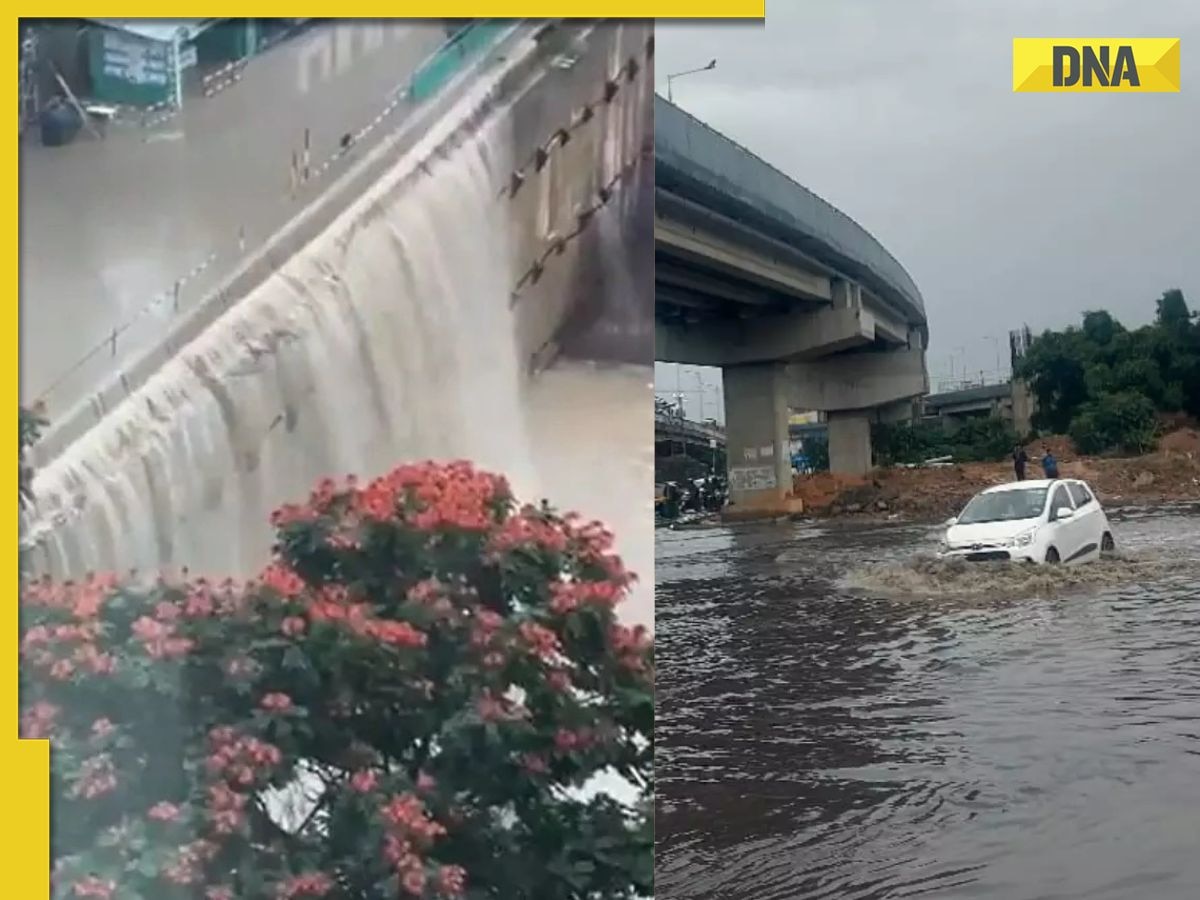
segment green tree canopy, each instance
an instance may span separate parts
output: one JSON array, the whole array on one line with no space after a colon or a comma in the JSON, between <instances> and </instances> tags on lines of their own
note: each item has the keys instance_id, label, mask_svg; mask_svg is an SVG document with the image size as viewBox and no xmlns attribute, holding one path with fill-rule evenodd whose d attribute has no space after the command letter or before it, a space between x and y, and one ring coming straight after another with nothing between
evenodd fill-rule
<instances>
[{"instance_id":1,"label":"green tree canopy","mask_svg":"<svg viewBox=\"0 0 1200 900\"><path fill-rule=\"evenodd\" d=\"M277 557L250 583L189 578L142 581L97 575L72 583L27 578L20 595L21 734L52 741L53 896L136 900L279 900L285 898L371 900L521 897L567 900L652 896L653 647L648 631L619 623L614 610L634 580L612 550L613 536L598 523L515 501L504 479L461 463L404 465L370 483L323 481L306 501L276 511ZM621 775L640 797L629 802L586 789L598 774Z\"/></svg>"},{"instance_id":2,"label":"green tree canopy","mask_svg":"<svg viewBox=\"0 0 1200 900\"><path fill-rule=\"evenodd\" d=\"M1045 332L1036 338L1018 366L1017 374L1029 383L1038 405L1034 423L1037 428L1058 433L1070 433L1084 452L1144 450L1153 437L1154 413L1183 411L1200 417L1200 324L1195 319L1180 289L1170 289L1157 300L1154 322L1128 331L1108 311L1096 310L1083 314L1082 327Z\"/></svg>"}]
</instances>

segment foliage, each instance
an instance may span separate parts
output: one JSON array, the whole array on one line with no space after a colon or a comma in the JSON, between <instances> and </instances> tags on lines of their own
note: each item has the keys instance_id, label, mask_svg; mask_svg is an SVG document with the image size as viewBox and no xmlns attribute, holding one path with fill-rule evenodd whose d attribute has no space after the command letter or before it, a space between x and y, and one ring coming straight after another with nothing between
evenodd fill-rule
<instances>
[{"instance_id":1,"label":"foliage","mask_svg":"<svg viewBox=\"0 0 1200 900\"><path fill-rule=\"evenodd\" d=\"M1081 328L1045 332L1035 339L1016 372L1030 384L1038 406L1034 424L1040 430L1078 435L1077 444L1084 452L1130 451L1146 447L1145 400L1152 412L1200 415L1200 327L1180 290L1171 289L1158 298L1154 323L1127 331L1107 311L1086 312ZM1107 409L1112 402L1118 403L1115 410Z\"/></svg>"},{"instance_id":2,"label":"foliage","mask_svg":"<svg viewBox=\"0 0 1200 900\"><path fill-rule=\"evenodd\" d=\"M804 453L812 472L819 472L828 471L830 466L828 440L819 438L807 438L804 443Z\"/></svg>"},{"instance_id":3,"label":"foliage","mask_svg":"<svg viewBox=\"0 0 1200 900\"><path fill-rule=\"evenodd\" d=\"M1077 449L1083 453L1096 454L1112 449L1124 452L1141 453L1153 448L1156 423L1154 406L1147 397L1135 392L1126 391L1118 393L1105 394L1083 405L1073 419L1069 433Z\"/></svg>"},{"instance_id":4,"label":"foliage","mask_svg":"<svg viewBox=\"0 0 1200 900\"><path fill-rule=\"evenodd\" d=\"M335 898L452 897L623 898L652 895L653 647L644 629L619 625L613 611L632 583L602 526L543 507L517 507L504 480L463 463L404 465L371 484L322 482L306 502L276 512L277 557L249 583L163 578L150 584L95 575L79 583L30 582L21 595L22 734L53 742L54 896L110 898ZM609 771L642 789L635 808L582 787Z\"/></svg>"},{"instance_id":5,"label":"foliage","mask_svg":"<svg viewBox=\"0 0 1200 900\"><path fill-rule=\"evenodd\" d=\"M872 443L877 465L914 464L932 458L952 455L956 461L993 461L1006 458L1019 439L1009 424L1000 419L990 417L968 420L954 429L945 428L940 422L893 423L878 423L872 427Z\"/></svg>"}]
</instances>

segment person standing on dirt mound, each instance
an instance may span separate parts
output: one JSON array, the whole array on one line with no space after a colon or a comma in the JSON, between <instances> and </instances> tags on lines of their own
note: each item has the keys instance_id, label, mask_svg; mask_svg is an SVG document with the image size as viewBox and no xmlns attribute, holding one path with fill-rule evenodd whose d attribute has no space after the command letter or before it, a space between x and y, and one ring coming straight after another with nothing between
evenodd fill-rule
<instances>
[{"instance_id":1,"label":"person standing on dirt mound","mask_svg":"<svg viewBox=\"0 0 1200 900\"><path fill-rule=\"evenodd\" d=\"M1028 457L1023 447L1015 446L1012 454L1015 474L1017 482L1025 480L1026 466L1028 462Z\"/></svg>"},{"instance_id":2,"label":"person standing on dirt mound","mask_svg":"<svg viewBox=\"0 0 1200 900\"><path fill-rule=\"evenodd\" d=\"M1059 475L1057 461L1053 454L1048 446L1044 446L1041 462L1046 479L1058 479Z\"/></svg>"}]
</instances>

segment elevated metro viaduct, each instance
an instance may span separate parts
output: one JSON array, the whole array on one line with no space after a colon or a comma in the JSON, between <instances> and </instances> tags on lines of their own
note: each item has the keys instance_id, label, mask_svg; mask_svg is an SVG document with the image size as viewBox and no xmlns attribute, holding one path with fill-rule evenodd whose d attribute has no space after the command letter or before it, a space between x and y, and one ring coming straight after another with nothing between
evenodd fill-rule
<instances>
[{"instance_id":1,"label":"elevated metro viaduct","mask_svg":"<svg viewBox=\"0 0 1200 900\"><path fill-rule=\"evenodd\" d=\"M723 371L731 500L744 508L787 509L791 483L788 430L790 408L827 412L831 470L860 475L871 468L870 423L912 418L916 399L929 391L925 355L929 330L920 292L906 271L873 237L849 217L734 142L662 98L655 97L655 273L656 360L720 367Z\"/></svg>"}]
</instances>

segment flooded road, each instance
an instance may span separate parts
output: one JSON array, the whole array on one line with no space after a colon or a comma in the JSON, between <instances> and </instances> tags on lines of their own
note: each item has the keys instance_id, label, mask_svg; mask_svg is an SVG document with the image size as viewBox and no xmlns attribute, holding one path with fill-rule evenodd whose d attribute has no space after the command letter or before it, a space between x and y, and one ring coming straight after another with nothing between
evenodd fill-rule
<instances>
[{"instance_id":1,"label":"flooded road","mask_svg":"<svg viewBox=\"0 0 1200 900\"><path fill-rule=\"evenodd\" d=\"M441 23L321 22L248 62L242 80L212 97L187 97L182 113L147 128L135 123L113 127L102 142L85 134L68 147L43 148L31 131L21 146L21 402L44 401L56 419L142 351L161 339L173 319L189 309L325 187L328 179L314 179L302 192L290 189L290 166L308 130L314 167L327 161L345 134L356 132L384 110L420 63L447 39ZM412 104L404 100L383 126L357 142L337 167L340 172L412 113ZM165 296L183 278L178 296Z\"/></svg>"},{"instance_id":2,"label":"flooded road","mask_svg":"<svg viewBox=\"0 0 1200 900\"><path fill-rule=\"evenodd\" d=\"M657 730L657 890L659 898L999 898L1014 900L1151 897L1184 900L1200 895L1200 656L1200 507L1113 517L1122 557L1030 584L1008 570L947 571L912 558L935 547L935 531L908 525L824 528L805 524L658 533L656 606L659 664Z\"/></svg>"}]
</instances>

